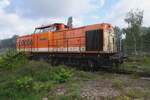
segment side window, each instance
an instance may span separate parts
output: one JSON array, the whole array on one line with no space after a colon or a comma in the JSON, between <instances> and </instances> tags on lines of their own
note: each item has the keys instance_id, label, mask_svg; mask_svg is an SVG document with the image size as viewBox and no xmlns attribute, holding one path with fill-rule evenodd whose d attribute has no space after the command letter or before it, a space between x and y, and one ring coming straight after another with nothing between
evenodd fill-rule
<instances>
[{"instance_id":1,"label":"side window","mask_svg":"<svg viewBox=\"0 0 150 100\"><path fill-rule=\"evenodd\" d=\"M19 40L17 44L19 45L17 46L21 46L21 40Z\"/></svg>"},{"instance_id":2,"label":"side window","mask_svg":"<svg viewBox=\"0 0 150 100\"><path fill-rule=\"evenodd\" d=\"M25 46L25 40L23 40L23 46Z\"/></svg>"},{"instance_id":3,"label":"side window","mask_svg":"<svg viewBox=\"0 0 150 100\"><path fill-rule=\"evenodd\" d=\"M30 45L32 46L32 38L30 41Z\"/></svg>"},{"instance_id":4,"label":"side window","mask_svg":"<svg viewBox=\"0 0 150 100\"><path fill-rule=\"evenodd\" d=\"M24 40L24 45L27 46L27 40Z\"/></svg>"},{"instance_id":5,"label":"side window","mask_svg":"<svg viewBox=\"0 0 150 100\"><path fill-rule=\"evenodd\" d=\"M26 41L26 46L28 46L28 38Z\"/></svg>"},{"instance_id":6,"label":"side window","mask_svg":"<svg viewBox=\"0 0 150 100\"><path fill-rule=\"evenodd\" d=\"M50 26L50 31L53 32L55 32L57 30L56 26L52 26L51 28Z\"/></svg>"},{"instance_id":7,"label":"side window","mask_svg":"<svg viewBox=\"0 0 150 100\"><path fill-rule=\"evenodd\" d=\"M41 28L37 29L39 28L35 29L34 34L35 34L46 32L50 32L48 31L53 32L54 32L60 29L59 28L58 26L52 26L44 28Z\"/></svg>"},{"instance_id":8,"label":"side window","mask_svg":"<svg viewBox=\"0 0 150 100\"><path fill-rule=\"evenodd\" d=\"M24 40L22 40L22 46L24 46Z\"/></svg>"},{"instance_id":9,"label":"side window","mask_svg":"<svg viewBox=\"0 0 150 100\"><path fill-rule=\"evenodd\" d=\"M26 40L26 45L29 46L29 39Z\"/></svg>"},{"instance_id":10,"label":"side window","mask_svg":"<svg viewBox=\"0 0 150 100\"><path fill-rule=\"evenodd\" d=\"M32 44L32 40L30 39L26 39L28 40L24 40L23 43L25 46L31 46Z\"/></svg>"},{"instance_id":11,"label":"side window","mask_svg":"<svg viewBox=\"0 0 150 100\"><path fill-rule=\"evenodd\" d=\"M22 46L22 40L20 40L20 46Z\"/></svg>"},{"instance_id":12,"label":"side window","mask_svg":"<svg viewBox=\"0 0 150 100\"><path fill-rule=\"evenodd\" d=\"M21 40L19 40L19 46L21 46Z\"/></svg>"},{"instance_id":13,"label":"side window","mask_svg":"<svg viewBox=\"0 0 150 100\"><path fill-rule=\"evenodd\" d=\"M27 40L24 40L24 45L27 46Z\"/></svg>"},{"instance_id":14,"label":"side window","mask_svg":"<svg viewBox=\"0 0 150 100\"><path fill-rule=\"evenodd\" d=\"M21 45L24 46L24 40L22 40Z\"/></svg>"},{"instance_id":15,"label":"side window","mask_svg":"<svg viewBox=\"0 0 150 100\"><path fill-rule=\"evenodd\" d=\"M42 31L42 29L35 29L34 33L36 34L37 33L41 33Z\"/></svg>"},{"instance_id":16,"label":"side window","mask_svg":"<svg viewBox=\"0 0 150 100\"><path fill-rule=\"evenodd\" d=\"M31 46L32 46L32 40L30 38L28 41L28 45Z\"/></svg>"},{"instance_id":17,"label":"side window","mask_svg":"<svg viewBox=\"0 0 150 100\"><path fill-rule=\"evenodd\" d=\"M42 31L42 32L46 32L50 31L50 28L44 28Z\"/></svg>"}]
</instances>

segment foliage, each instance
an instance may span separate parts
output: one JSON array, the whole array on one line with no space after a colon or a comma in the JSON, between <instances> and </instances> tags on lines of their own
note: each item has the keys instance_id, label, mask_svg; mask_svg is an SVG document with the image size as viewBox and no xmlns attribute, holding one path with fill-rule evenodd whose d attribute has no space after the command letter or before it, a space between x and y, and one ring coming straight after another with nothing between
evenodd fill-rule
<instances>
[{"instance_id":1,"label":"foliage","mask_svg":"<svg viewBox=\"0 0 150 100\"><path fill-rule=\"evenodd\" d=\"M145 55L141 56L130 56L132 57L129 56L127 60L127 61L124 62L121 67L126 71L130 71L135 72L136 75L136 72L144 72L145 76L147 73L149 76L150 70L150 66L149 68L150 64L150 56L148 55Z\"/></svg>"},{"instance_id":2,"label":"foliage","mask_svg":"<svg viewBox=\"0 0 150 100\"><path fill-rule=\"evenodd\" d=\"M125 20L124 18L125 22L126 22L132 27L137 26L141 26L141 25L143 21L143 11L138 9L134 10L136 11L132 10L127 13Z\"/></svg>"},{"instance_id":3,"label":"foliage","mask_svg":"<svg viewBox=\"0 0 150 100\"><path fill-rule=\"evenodd\" d=\"M28 77L22 77L24 78L17 79L16 82L16 88L20 90L26 91L30 92L28 91L33 91L38 92L50 90L54 85L53 84L50 80L50 83L49 81L45 82L39 82L41 81L37 82L32 79L34 78Z\"/></svg>"},{"instance_id":4,"label":"foliage","mask_svg":"<svg viewBox=\"0 0 150 100\"><path fill-rule=\"evenodd\" d=\"M19 36L15 35L13 36L11 37L13 38L11 38L0 40L0 49L13 48L17 47L16 46L16 38Z\"/></svg>"},{"instance_id":5,"label":"foliage","mask_svg":"<svg viewBox=\"0 0 150 100\"><path fill-rule=\"evenodd\" d=\"M143 41L142 40L143 44L142 42L143 48L143 52L149 52L150 48L150 27L143 27L142 29L144 30L142 31L143 33L142 37L141 37Z\"/></svg>"},{"instance_id":6,"label":"foliage","mask_svg":"<svg viewBox=\"0 0 150 100\"><path fill-rule=\"evenodd\" d=\"M0 68L9 69L13 69L19 67L20 67L26 63L27 61L26 57L23 53L19 53L17 52L13 49L10 49L8 50L1 56L0 61Z\"/></svg>"},{"instance_id":7,"label":"foliage","mask_svg":"<svg viewBox=\"0 0 150 100\"><path fill-rule=\"evenodd\" d=\"M33 93L39 93L48 91L55 86L56 82L60 83L67 82L72 76L72 70L68 69L63 66L57 67L59 68L54 68L52 69L50 65L44 62L29 61L26 65L24 65L16 69L14 69L15 71L8 70L9 72L14 73L15 77L11 76L13 77L10 84L7 89L8 90L12 91L14 88L14 91L18 92L19 91L26 92L24 93L29 92L30 94L31 90ZM12 95L14 96L13 92L10 94L11 93L10 91L9 95ZM9 89L11 88L12 90Z\"/></svg>"},{"instance_id":8,"label":"foliage","mask_svg":"<svg viewBox=\"0 0 150 100\"><path fill-rule=\"evenodd\" d=\"M34 82L33 87L32 87L35 92L39 92L44 90L48 91L49 90L54 86L52 82Z\"/></svg>"},{"instance_id":9,"label":"foliage","mask_svg":"<svg viewBox=\"0 0 150 100\"><path fill-rule=\"evenodd\" d=\"M134 52L137 56L137 48L139 47L140 50L142 46L142 41L140 37L142 35L141 33L141 29L143 21L143 11L138 9L136 10L135 11L133 10L129 11L127 14L125 19L123 20L128 24L128 28L124 29L124 31L126 34L126 42L125 40L126 44L126 49L129 49L134 48Z\"/></svg>"},{"instance_id":10,"label":"foliage","mask_svg":"<svg viewBox=\"0 0 150 100\"><path fill-rule=\"evenodd\" d=\"M80 95L81 94L80 87L78 83L73 83L68 87L68 91L70 91L70 93L68 93L68 97L72 98L70 99L75 99L79 100L81 98Z\"/></svg>"},{"instance_id":11,"label":"foliage","mask_svg":"<svg viewBox=\"0 0 150 100\"><path fill-rule=\"evenodd\" d=\"M21 77L21 78L16 80L16 88L18 88L20 90L24 90L28 91L32 89L33 81L34 80L30 77L24 76L26 77Z\"/></svg>"},{"instance_id":12,"label":"foliage","mask_svg":"<svg viewBox=\"0 0 150 100\"><path fill-rule=\"evenodd\" d=\"M119 46L120 48L121 44L120 42L122 31L119 27L116 26L114 29L114 32L116 36L117 40L117 46L118 48L116 48L120 50Z\"/></svg>"},{"instance_id":13,"label":"foliage","mask_svg":"<svg viewBox=\"0 0 150 100\"><path fill-rule=\"evenodd\" d=\"M39 72L35 73L33 77L36 79L34 80L38 80L42 82L45 82L50 80L51 76L50 72L47 70L43 71L41 73Z\"/></svg>"},{"instance_id":14,"label":"foliage","mask_svg":"<svg viewBox=\"0 0 150 100\"><path fill-rule=\"evenodd\" d=\"M35 79L34 80L38 81L45 82L49 80L50 80L51 74L52 73L50 73L52 68L51 67L48 63L39 61L38 62L36 61L32 61L28 62L28 64L22 66L22 68L21 68L16 71L19 75L24 77L25 76L31 76Z\"/></svg>"},{"instance_id":15,"label":"foliage","mask_svg":"<svg viewBox=\"0 0 150 100\"><path fill-rule=\"evenodd\" d=\"M52 79L60 83L62 83L66 82L73 76L73 72L72 71L68 69L63 67L64 66L59 66L59 67L53 70L52 75Z\"/></svg>"},{"instance_id":16,"label":"foliage","mask_svg":"<svg viewBox=\"0 0 150 100\"><path fill-rule=\"evenodd\" d=\"M7 70L1 69L4 71L9 74L8 75L7 77L4 73L0 76L2 76L2 80L1 78L0 81L2 81L2 83L0 83L0 98L8 99L12 99L12 96L15 100L20 98L20 100L21 100L24 98L38 98L38 99L42 97L52 89L56 87L55 86L59 85L59 83L67 82L71 78L73 74L72 70L69 69L62 66L54 68L53 68L48 64L45 62L30 61L21 67L16 68L18 69L11 70ZM69 95L74 96L77 94L75 93ZM40 95L35 95L38 94Z\"/></svg>"},{"instance_id":17,"label":"foliage","mask_svg":"<svg viewBox=\"0 0 150 100\"><path fill-rule=\"evenodd\" d=\"M0 71L0 75L2 76L0 80L1 81L0 86L0 99L5 100L24 100L24 98L28 100L42 100L39 98L43 98L40 96L45 96L43 95L49 92L51 88L55 86L54 82L49 77L48 79L44 77L46 76L50 77L51 74L50 71L51 66L48 64L44 62L41 62L31 61L20 67L16 68L13 70L9 70L1 69ZM39 73L45 73L45 75Z\"/></svg>"},{"instance_id":18,"label":"foliage","mask_svg":"<svg viewBox=\"0 0 150 100\"><path fill-rule=\"evenodd\" d=\"M144 55L143 58L143 63L149 65L150 65L150 57L146 55Z\"/></svg>"},{"instance_id":19,"label":"foliage","mask_svg":"<svg viewBox=\"0 0 150 100\"><path fill-rule=\"evenodd\" d=\"M105 85L106 87L108 82L109 85L109 82L113 82L113 87L119 91L124 92L125 87L126 85L130 85L131 83L124 84L124 83L123 79L120 79L120 75L110 73L102 72L95 72L95 73L80 71L76 71L69 68L67 68L63 66L56 67L52 67L48 64L44 62L30 61L25 65L16 69L12 70L0 70L0 76L1 74L0 83L0 100L40 100L43 98L47 98L51 100L82 100L82 89L89 88L88 86L92 86L93 88L96 88L99 83L100 82L104 83L104 87ZM131 100L128 98L135 97L133 92L128 94L125 94L127 96L125 96L116 98L116 100ZM142 92L141 96L145 97L149 96L149 92ZM62 78L67 83L62 84ZM146 85L148 89L146 90L149 90L149 84L148 86ZM56 78L55 75L57 76L58 74L59 78ZM68 76L72 76L69 79ZM106 84L102 81L106 81ZM44 77L47 76L45 80ZM103 78L105 75L105 79ZM124 94L120 94L120 95L124 95ZM62 73L65 72L65 74ZM117 78L117 79L114 78L118 77ZM67 70L67 75L66 73ZM95 83L94 87L93 86Z\"/></svg>"},{"instance_id":20,"label":"foliage","mask_svg":"<svg viewBox=\"0 0 150 100\"><path fill-rule=\"evenodd\" d=\"M136 43L137 47L136 45L138 55L144 55L145 53L150 54L149 52L150 48L150 27L146 27L140 26L140 30L134 29L133 31L132 27L129 27L122 29L118 27L116 27L114 28L117 39L117 46L120 47L120 44L119 40L121 33L126 33L126 39L124 40L122 40L123 52L129 55L133 55L135 54L134 45L134 40L133 36L135 35L136 39L137 39Z\"/></svg>"}]
</instances>

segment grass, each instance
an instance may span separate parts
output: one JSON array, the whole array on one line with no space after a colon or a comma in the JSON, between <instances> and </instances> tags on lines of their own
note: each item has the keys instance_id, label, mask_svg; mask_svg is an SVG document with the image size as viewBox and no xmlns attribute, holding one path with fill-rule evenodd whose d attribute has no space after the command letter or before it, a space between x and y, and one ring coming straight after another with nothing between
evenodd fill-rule
<instances>
[{"instance_id":1,"label":"grass","mask_svg":"<svg viewBox=\"0 0 150 100\"><path fill-rule=\"evenodd\" d=\"M51 98L51 96L49 96L49 92L52 90L53 90L59 86L68 82L68 86L70 86L71 87L66 87L68 91L72 91L65 96L62 95L58 96L54 96L54 98L60 98L61 100L67 98L73 98L78 97L79 93L76 89L75 85L69 85L71 80L73 76L74 70L72 69L66 68L65 66L53 67L52 69L51 65L45 62L38 61L28 61L24 55L23 54L19 54L12 50L10 50L8 51L0 57L0 76L1 74L0 83L0 100L40 100L44 97L48 97Z\"/></svg>"},{"instance_id":2,"label":"grass","mask_svg":"<svg viewBox=\"0 0 150 100\"><path fill-rule=\"evenodd\" d=\"M124 86L123 81L122 81L118 79L113 79L112 82L112 87L119 90L122 90Z\"/></svg>"},{"instance_id":3,"label":"grass","mask_svg":"<svg viewBox=\"0 0 150 100\"><path fill-rule=\"evenodd\" d=\"M149 90L143 90L135 88L131 88L133 89L129 89L129 90L126 94L128 97L133 98L138 98L145 99L149 99L149 97L147 97L149 94L150 96L150 94Z\"/></svg>"},{"instance_id":4,"label":"grass","mask_svg":"<svg viewBox=\"0 0 150 100\"><path fill-rule=\"evenodd\" d=\"M29 61L27 65L22 65L22 67L17 68L14 70L6 70L0 71L1 78L0 79L0 100L40 100L43 98L47 98L50 100L82 100L81 96L82 88L86 86L85 83L89 81L94 81L95 83L98 79L98 82L102 82L104 80L109 80L108 82L112 83L112 88L117 90L124 94L117 96L115 100L133 100L130 98L141 98L143 97L148 98L148 96L150 92L147 92L150 90L144 91L134 90L133 88L128 92L124 92L124 88L128 86L129 86L128 82L121 81L124 80L117 77L121 77L120 76L116 74L115 75L110 73L98 72L94 73L90 72L79 71L62 66L56 67L52 67L48 64L44 62ZM55 73L61 72L62 69L60 68L65 68L62 70L67 70L67 72L65 71L64 71L59 75L65 77L69 75L63 74L62 73L68 73L68 72L72 74L70 78L65 81L61 82L58 81L59 78L55 80L53 73L57 74ZM103 85L107 85L107 82L106 84Z\"/></svg>"},{"instance_id":5,"label":"grass","mask_svg":"<svg viewBox=\"0 0 150 100\"><path fill-rule=\"evenodd\" d=\"M130 84L135 84L134 81L130 83L123 81L124 77L117 74L108 73L104 72L87 72L79 70L76 70L72 68L69 68L65 66L51 67L51 65L45 62L39 61L29 61L25 59L27 58L20 56L15 56L17 60L12 60L13 65L10 65L11 62L5 60L5 63L10 63L8 64L4 64L5 66L0 67L0 100L40 100L43 98L47 98L50 100L82 100L81 95L83 87L85 88L88 82L89 83L91 84L87 86L93 86L94 83L97 86L93 88L98 88L99 83L104 82L105 87L110 84L111 84L112 88L122 93L120 94L122 95L117 96L115 100L132 100L132 98L150 98L149 95L150 95L149 86L145 85L149 89L145 90L142 90L142 91L132 87ZM144 60L135 63L135 65L137 64L138 65L144 63L143 65L148 66L149 64L149 58L145 56ZM132 67L134 66L133 62L128 62L127 65L127 69L130 65ZM126 92L123 90L127 87L131 87L130 91ZM131 80L139 80L139 78L132 78L134 76L130 75L132 76L128 76L133 79ZM8 59L12 57L7 55L6 58ZM4 61L3 57L0 57L0 60ZM100 86L100 88L103 88L103 86ZM144 84L144 80L142 83ZM106 80L107 83L105 83Z\"/></svg>"},{"instance_id":6,"label":"grass","mask_svg":"<svg viewBox=\"0 0 150 100\"><path fill-rule=\"evenodd\" d=\"M7 100L5 99L21 100L24 98L25 98L28 100L30 100L30 98L42 98L52 89L60 85L70 81L70 78L73 76L68 76L68 74L72 74L72 71L68 70L70 69L65 69L64 66L59 66L58 68L54 68L52 69L50 65L44 62L38 62L32 61L28 63L28 64L16 69L17 70L6 70L2 72L0 72L1 77L0 80L0 99ZM61 73L62 68L63 70ZM5 74L8 73L7 75ZM58 74L57 76L55 75ZM60 72L58 72L59 70Z\"/></svg>"},{"instance_id":7,"label":"grass","mask_svg":"<svg viewBox=\"0 0 150 100\"><path fill-rule=\"evenodd\" d=\"M120 96L116 97L116 100L132 100L130 97L126 96Z\"/></svg>"},{"instance_id":8,"label":"grass","mask_svg":"<svg viewBox=\"0 0 150 100\"><path fill-rule=\"evenodd\" d=\"M17 68L23 65L24 64L26 64L28 60L26 58L25 54L21 53L17 53L14 49L9 49L9 50L5 52L5 53L0 56L0 68L4 70L4 69L7 70L12 70Z\"/></svg>"},{"instance_id":9,"label":"grass","mask_svg":"<svg viewBox=\"0 0 150 100\"><path fill-rule=\"evenodd\" d=\"M122 68L127 71L132 71L136 73L137 72L142 72L146 74L149 74L150 72L150 56L149 55L146 55L142 56L134 56L130 57L130 55L128 58L124 63L121 68Z\"/></svg>"},{"instance_id":10,"label":"grass","mask_svg":"<svg viewBox=\"0 0 150 100\"><path fill-rule=\"evenodd\" d=\"M7 51L0 59L0 76L1 74L0 83L0 99L3 100L24 100L22 99L29 100L39 100L42 98L50 91L58 85L68 82L71 78L73 74L73 70L71 70L65 67L66 66L61 66L53 68L49 64L45 62L29 61L28 61L24 55L20 54L18 54L14 51ZM10 61L9 62L10 59L14 59Z\"/></svg>"}]
</instances>

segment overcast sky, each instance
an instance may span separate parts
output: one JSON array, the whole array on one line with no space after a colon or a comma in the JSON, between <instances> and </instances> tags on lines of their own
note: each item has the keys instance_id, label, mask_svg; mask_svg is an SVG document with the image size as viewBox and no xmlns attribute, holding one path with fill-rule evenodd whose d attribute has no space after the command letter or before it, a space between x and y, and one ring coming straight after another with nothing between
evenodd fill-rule
<instances>
[{"instance_id":1,"label":"overcast sky","mask_svg":"<svg viewBox=\"0 0 150 100\"><path fill-rule=\"evenodd\" d=\"M78 27L79 26L97 23L100 23L105 22L110 23L114 26L116 25L121 27L125 27L126 25L123 20L127 12L131 10L132 9L140 9L144 10L144 21L143 25L146 26L150 26L150 0L0 0L0 39L8 38L14 35L15 34L20 35L29 34L33 32L34 28L35 27L40 25L53 23L57 22L61 22L66 23L69 16L73 16L74 20L74 26Z\"/></svg>"}]
</instances>

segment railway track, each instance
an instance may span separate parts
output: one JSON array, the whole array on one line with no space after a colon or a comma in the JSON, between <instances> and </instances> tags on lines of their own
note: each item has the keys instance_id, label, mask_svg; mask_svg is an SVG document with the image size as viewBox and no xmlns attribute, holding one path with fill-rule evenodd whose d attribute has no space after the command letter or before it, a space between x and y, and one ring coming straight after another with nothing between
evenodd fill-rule
<instances>
[{"instance_id":1,"label":"railway track","mask_svg":"<svg viewBox=\"0 0 150 100\"><path fill-rule=\"evenodd\" d=\"M116 68L110 69L103 69L105 68L99 70L102 71L106 72L119 74L132 75L137 75L141 77L150 77L150 73L148 72L141 71L133 70L132 71L130 70L131 71L124 69L120 69Z\"/></svg>"},{"instance_id":2,"label":"railway track","mask_svg":"<svg viewBox=\"0 0 150 100\"><path fill-rule=\"evenodd\" d=\"M140 70L127 70L126 68L114 67L109 67L111 66L107 67L106 66L104 67L95 67L97 68L92 67L89 65L87 64L89 63L82 63L84 64L80 63L75 62L77 63L62 62L57 63L59 62L55 63L54 61L53 63L48 61L48 63L55 67L55 66L64 65L70 67L76 68L78 70L91 71L92 72L103 71L109 73L124 74L129 75L133 75L131 74L136 75L137 75L141 77L150 77L150 73L148 72L147 72ZM40 59L33 59L37 61ZM43 61L45 61L44 58Z\"/></svg>"}]
</instances>

